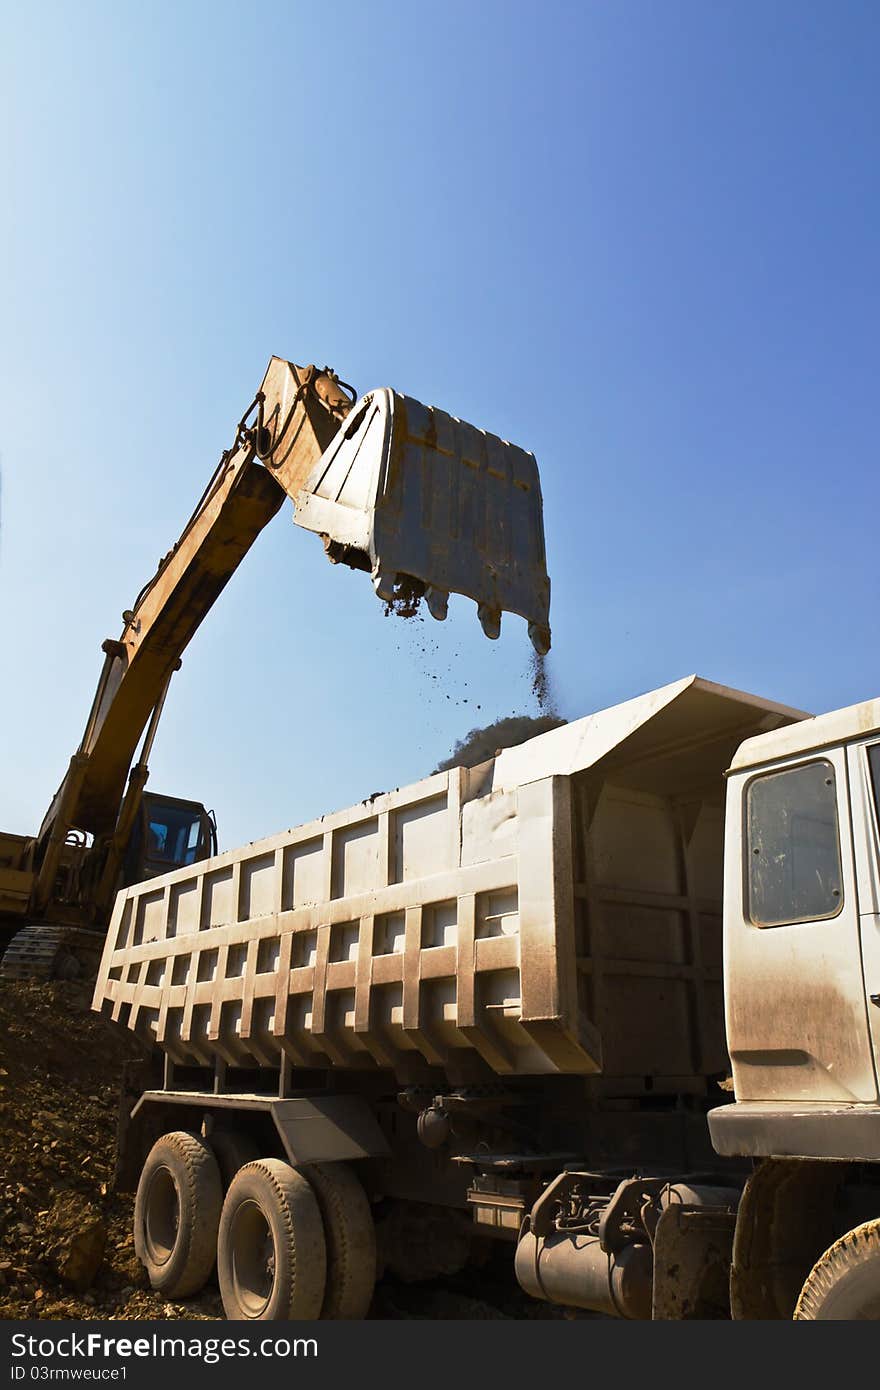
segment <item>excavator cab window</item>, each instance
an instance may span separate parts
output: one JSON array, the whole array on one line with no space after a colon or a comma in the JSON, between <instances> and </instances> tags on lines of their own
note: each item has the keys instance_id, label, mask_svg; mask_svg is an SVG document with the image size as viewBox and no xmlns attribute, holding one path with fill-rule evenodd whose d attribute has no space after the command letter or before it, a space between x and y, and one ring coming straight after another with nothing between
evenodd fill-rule
<instances>
[{"instance_id":1,"label":"excavator cab window","mask_svg":"<svg viewBox=\"0 0 880 1390\"><path fill-rule=\"evenodd\" d=\"M145 793L143 803L140 834L132 844L125 865L125 883L129 884L199 862L216 850L212 819L201 804Z\"/></svg>"},{"instance_id":2,"label":"excavator cab window","mask_svg":"<svg viewBox=\"0 0 880 1390\"><path fill-rule=\"evenodd\" d=\"M161 807L153 810L148 820L147 858L160 860L165 864L177 867L188 866L196 862L202 831L202 813L193 814L177 808Z\"/></svg>"}]
</instances>

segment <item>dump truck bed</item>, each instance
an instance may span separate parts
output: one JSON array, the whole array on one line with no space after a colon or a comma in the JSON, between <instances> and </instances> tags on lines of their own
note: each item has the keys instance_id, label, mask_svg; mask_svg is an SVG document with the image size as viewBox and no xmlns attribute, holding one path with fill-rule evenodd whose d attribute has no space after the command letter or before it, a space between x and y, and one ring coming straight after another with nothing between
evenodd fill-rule
<instances>
[{"instance_id":1,"label":"dump truck bed","mask_svg":"<svg viewBox=\"0 0 880 1390\"><path fill-rule=\"evenodd\" d=\"M157 1045L177 1064L278 1067L282 1054L296 1067L388 1068L404 1078L425 1067L458 1068L464 1060L500 1075L601 1074L675 1090L724 1066L720 936L724 771L742 737L800 718L799 712L691 677L538 737L471 770L458 768L122 892L115 903L93 1005Z\"/></svg>"}]
</instances>

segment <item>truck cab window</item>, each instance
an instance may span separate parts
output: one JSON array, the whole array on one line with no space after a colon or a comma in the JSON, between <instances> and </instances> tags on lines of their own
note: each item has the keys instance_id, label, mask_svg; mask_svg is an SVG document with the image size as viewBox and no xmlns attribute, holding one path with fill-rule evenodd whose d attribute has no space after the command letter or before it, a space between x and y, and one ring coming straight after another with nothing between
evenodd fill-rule
<instances>
[{"instance_id":1,"label":"truck cab window","mask_svg":"<svg viewBox=\"0 0 880 1390\"><path fill-rule=\"evenodd\" d=\"M757 926L767 927L837 916L843 899L834 768L830 763L824 760L754 778L746 792L746 817L748 856L748 917Z\"/></svg>"}]
</instances>

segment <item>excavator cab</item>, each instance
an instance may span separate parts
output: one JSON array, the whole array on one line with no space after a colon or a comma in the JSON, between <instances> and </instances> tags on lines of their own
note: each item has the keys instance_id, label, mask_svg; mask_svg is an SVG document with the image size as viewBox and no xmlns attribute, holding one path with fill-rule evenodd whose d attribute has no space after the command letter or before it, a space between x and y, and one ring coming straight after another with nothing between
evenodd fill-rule
<instances>
[{"instance_id":1,"label":"excavator cab","mask_svg":"<svg viewBox=\"0 0 880 1390\"><path fill-rule=\"evenodd\" d=\"M123 887L202 861L217 852L217 837L215 816L199 802L144 792L142 798L140 815L135 824L123 865Z\"/></svg>"}]
</instances>

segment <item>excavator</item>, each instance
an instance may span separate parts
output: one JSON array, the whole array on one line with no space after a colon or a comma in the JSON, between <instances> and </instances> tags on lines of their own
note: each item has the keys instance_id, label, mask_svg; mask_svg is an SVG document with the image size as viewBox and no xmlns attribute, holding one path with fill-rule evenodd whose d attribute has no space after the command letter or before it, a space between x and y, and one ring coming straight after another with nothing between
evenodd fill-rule
<instances>
[{"instance_id":1,"label":"excavator","mask_svg":"<svg viewBox=\"0 0 880 1390\"><path fill-rule=\"evenodd\" d=\"M484 633L497 639L503 610L523 617L539 659L550 649L549 602L540 482L535 456L479 428L386 387L358 396L331 368L303 367L273 356L260 387L179 537L123 617L122 635L102 643L104 662L81 741L36 835L0 834L0 980L93 976L118 888L200 861L217 851L216 820L202 803L146 791L148 763L172 676L180 666L183 651L254 542L289 496L296 524L321 536L327 559L370 574L375 593L389 610L409 614L423 601L435 620L445 619L450 593L464 594L475 601Z\"/></svg>"}]
</instances>

